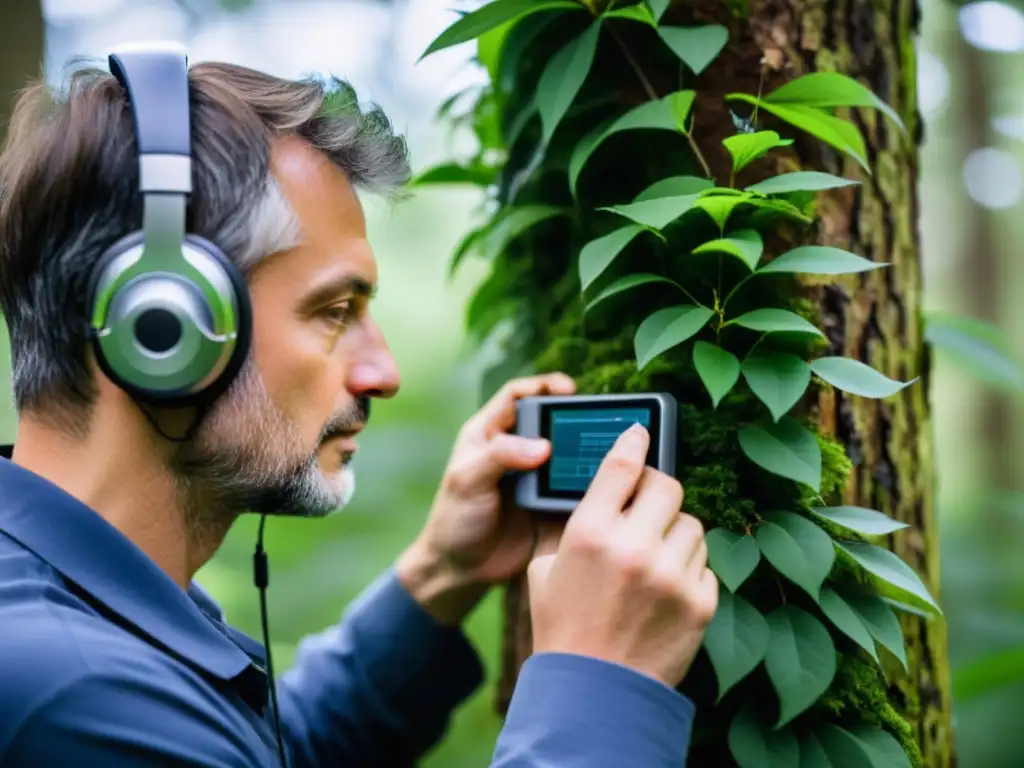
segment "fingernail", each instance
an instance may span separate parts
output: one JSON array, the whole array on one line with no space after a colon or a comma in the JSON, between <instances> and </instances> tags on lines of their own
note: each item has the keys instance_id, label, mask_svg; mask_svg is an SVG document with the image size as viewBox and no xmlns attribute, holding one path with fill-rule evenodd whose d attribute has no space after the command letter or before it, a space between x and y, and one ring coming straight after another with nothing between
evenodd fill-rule
<instances>
[{"instance_id":1,"label":"fingernail","mask_svg":"<svg viewBox=\"0 0 1024 768\"><path fill-rule=\"evenodd\" d=\"M527 453L531 456L540 457L547 449L547 441L532 441L526 448Z\"/></svg>"},{"instance_id":2,"label":"fingernail","mask_svg":"<svg viewBox=\"0 0 1024 768\"><path fill-rule=\"evenodd\" d=\"M627 429L624 434L627 440L632 444L640 442L644 436L646 431L645 427L637 421Z\"/></svg>"}]
</instances>

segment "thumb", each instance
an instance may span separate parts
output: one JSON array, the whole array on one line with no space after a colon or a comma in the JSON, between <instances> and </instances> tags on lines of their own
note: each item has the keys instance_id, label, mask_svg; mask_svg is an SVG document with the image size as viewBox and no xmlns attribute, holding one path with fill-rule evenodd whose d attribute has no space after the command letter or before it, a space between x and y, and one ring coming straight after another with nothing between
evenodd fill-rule
<instances>
[{"instance_id":1,"label":"thumb","mask_svg":"<svg viewBox=\"0 0 1024 768\"><path fill-rule=\"evenodd\" d=\"M528 588L532 594L537 592L546 582L557 557L554 553L535 557L530 563L527 569L527 574Z\"/></svg>"},{"instance_id":2,"label":"thumb","mask_svg":"<svg viewBox=\"0 0 1024 768\"><path fill-rule=\"evenodd\" d=\"M489 461L496 469L500 467L500 471L514 470L525 471L536 469L548 459L551 448L548 440L541 438L530 438L501 432L495 435L489 442L487 448L487 456Z\"/></svg>"}]
</instances>

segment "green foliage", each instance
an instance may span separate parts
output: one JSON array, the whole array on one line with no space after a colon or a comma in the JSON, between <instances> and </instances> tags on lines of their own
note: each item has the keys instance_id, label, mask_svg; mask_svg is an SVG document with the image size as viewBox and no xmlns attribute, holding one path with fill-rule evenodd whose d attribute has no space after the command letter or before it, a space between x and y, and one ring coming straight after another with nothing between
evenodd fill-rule
<instances>
[{"instance_id":1,"label":"green foliage","mask_svg":"<svg viewBox=\"0 0 1024 768\"><path fill-rule=\"evenodd\" d=\"M816 389L832 387L856 397L889 398L920 382L895 379L833 348L795 276L848 277L888 267L837 247L818 245L783 246L811 232L817 194L860 183L809 168L772 176L740 188L736 184L804 133L849 155L870 172L864 140L848 112L875 109L902 130L901 117L860 83L839 73L804 74L766 94L729 93L725 99L754 107L751 118L735 116L735 133L722 141L732 165L714 179L694 132L695 80L729 43L722 25L679 25L666 0L527 4L497 0L464 17L432 43L429 52L506 24L497 53L489 41L486 66L493 79L475 106L480 155L447 174L486 187L499 206L491 221L470 232L455 257L479 252L491 268L466 318L474 338L493 341L499 324L510 326L497 372L563 370L576 378L580 392L672 390L680 404L677 472L686 487L686 508L706 523L709 561L723 588L698 661L682 688L698 702L693 764L754 766L921 765L910 730L887 699L882 650L908 666L898 610L932 616L940 610L919 576L880 539L907 527L880 511L837 504L852 465L841 443L819 434L809 407ZM548 211L520 227L506 223L519 211ZM492 146L481 114L498 124L501 147ZM759 127L759 115L774 118L773 129ZM483 162L497 148L501 159Z\"/></svg>"}]
</instances>

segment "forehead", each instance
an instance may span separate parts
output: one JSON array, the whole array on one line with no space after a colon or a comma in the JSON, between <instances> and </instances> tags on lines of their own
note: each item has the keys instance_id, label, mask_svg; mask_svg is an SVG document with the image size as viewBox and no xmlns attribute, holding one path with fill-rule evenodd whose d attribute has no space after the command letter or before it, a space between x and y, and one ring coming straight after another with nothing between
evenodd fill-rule
<instances>
[{"instance_id":1,"label":"forehead","mask_svg":"<svg viewBox=\"0 0 1024 768\"><path fill-rule=\"evenodd\" d=\"M365 214L357 193L342 170L321 153L300 139L290 137L277 140L271 147L270 170L301 225L303 241L298 247L274 256L266 266L276 273L273 280L298 288L336 279L351 278L374 286L377 279L377 266L367 238Z\"/></svg>"}]
</instances>

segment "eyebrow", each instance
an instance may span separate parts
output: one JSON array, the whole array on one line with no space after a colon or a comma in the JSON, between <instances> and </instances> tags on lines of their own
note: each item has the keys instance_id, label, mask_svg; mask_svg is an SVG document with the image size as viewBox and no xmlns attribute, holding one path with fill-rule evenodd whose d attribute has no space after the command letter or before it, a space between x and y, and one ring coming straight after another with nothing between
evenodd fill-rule
<instances>
[{"instance_id":1,"label":"eyebrow","mask_svg":"<svg viewBox=\"0 0 1024 768\"><path fill-rule=\"evenodd\" d=\"M342 274L313 287L304 296L301 303L303 310L309 310L314 309L340 296L347 295L353 295L358 297L373 298L377 290L377 286L359 276L348 274Z\"/></svg>"}]
</instances>

